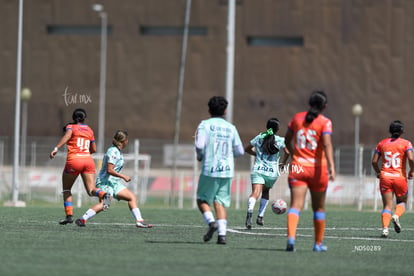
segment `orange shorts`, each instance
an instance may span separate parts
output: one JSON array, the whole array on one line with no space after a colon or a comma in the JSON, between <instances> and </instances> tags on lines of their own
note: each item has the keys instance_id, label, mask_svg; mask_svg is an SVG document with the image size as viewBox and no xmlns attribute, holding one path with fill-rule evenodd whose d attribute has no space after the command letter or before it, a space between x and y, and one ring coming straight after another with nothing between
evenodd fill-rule
<instances>
[{"instance_id":1,"label":"orange shorts","mask_svg":"<svg viewBox=\"0 0 414 276\"><path fill-rule=\"evenodd\" d=\"M298 164L290 164L289 173L288 179L289 187L302 186L308 186L309 190L315 192L321 192L326 191L328 185L329 175L328 171L327 166L309 167L305 167Z\"/></svg>"},{"instance_id":2,"label":"orange shorts","mask_svg":"<svg viewBox=\"0 0 414 276\"><path fill-rule=\"evenodd\" d=\"M96 173L96 169L94 160L91 158L77 158L75 159L67 160L65 165L64 172L65 173L74 175L85 174L83 173L90 174L94 174Z\"/></svg>"},{"instance_id":3,"label":"orange shorts","mask_svg":"<svg viewBox=\"0 0 414 276\"><path fill-rule=\"evenodd\" d=\"M394 192L397 197L402 196L407 194L408 192L408 188L407 179L404 177L389 177L381 175L380 178L380 185L379 183L381 195L382 194L388 193L390 192Z\"/></svg>"}]
</instances>

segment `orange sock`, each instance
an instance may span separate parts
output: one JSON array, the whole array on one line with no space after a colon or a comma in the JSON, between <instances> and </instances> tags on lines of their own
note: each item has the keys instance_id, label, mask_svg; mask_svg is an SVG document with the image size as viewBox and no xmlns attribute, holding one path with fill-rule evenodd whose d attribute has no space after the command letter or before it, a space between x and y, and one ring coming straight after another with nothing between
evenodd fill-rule
<instances>
[{"instance_id":1,"label":"orange sock","mask_svg":"<svg viewBox=\"0 0 414 276\"><path fill-rule=\"evenodd\" d=\"M323 241L325 229L326 222L325 217L326 217L325 212L315 212L314 215L314 219L313 221L314 225L315 243L317 244L321 244Z\"/></svg>"},{"instance_id":2,"label":"orange sock","mask_svg":"<svg viewBox=\"0 0 414 276\"><path fill-rule=\"evenodd\" d=\"M381 214L382 218L382 227L384 228L388 228L389 226L389 225L391 218L391 210L385 209L384 208Z\"/></svg>"},{"instance_id":3,"label":"orange sock","mask_svg":"<svg viewBox=\"0 0 414 276\"><path fill-rule=\"evenodd\" d=\"M405 210L405 204L404 202L400 202L402 203L399 203L396 205L396 209L394 214L398 215L398 217L400 217L404 214Z\"/></svg>"},{"instance_id":4,"label":"orange sock","mask_svg":"<svg viewBox=\"0 0 414 276\"><path fill-rule=\"evenodd\" d=\"M296 209L292 208L290 209L289 210L287 216L287 231L288 239L291 238L295 239L296 237L296 232L299 221L300 213L300 211Z\"/></svg>"},{"instance_id":5,"label":"orange sock","mask_svg":"<svg viewBox=\"0 0 414 276\"><path fill-rule=\"evenodd\" d=\"M97 192L98 197L101 199L103 198L106 193L105 191L99 190Z\"/></svg>"},{"instance_id":6,"label":"orange sock","mask_svg":"<svg viewBox=\"0 0 414 276\"><path fill-rule=\"evenodd\" d=\"M73 213L73 209L72 202L65 201L64 203L64 207L66 215L67 216L71 215L72 217Z\"/></svg>"}]
</instances>

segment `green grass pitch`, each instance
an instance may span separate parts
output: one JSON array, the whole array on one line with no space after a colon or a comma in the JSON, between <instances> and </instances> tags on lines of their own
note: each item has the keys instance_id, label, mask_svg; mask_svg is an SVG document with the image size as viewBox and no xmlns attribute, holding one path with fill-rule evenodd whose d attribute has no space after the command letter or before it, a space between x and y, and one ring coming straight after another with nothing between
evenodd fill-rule
<instances>
[{"instance_id":1,"label":"green grass pitch","mask_svg":"<svg viewBox=\"0 0 414 276\"><path fill-rule=\"evenodd\" d=\"M0 275L160 275L361 275L412 275L413 269L411 263L414 259L414 213L407 213L401 218L402 232L398 235L391 227L389 239L380 239L380 213L367 211L359 212L332 207L327 209L327 225L325 241L329 248L329 252L319 253L312 252L313 236L312 213L308 211L302 211L298 232L296 252L285 252L286 240L286 215L274 215L269 209L265 217L265 226L256 226L251 230L244 230L245 210L228 209L228 245L216 245L216 234L210 242L204 243L201 239L207 228L198 210L158 208L141 208L144 218L155 226L151 229L136 229L126 203L116 203L108 212L100 214L88 222L87 227L81 228L74 224L63 226L57 223L63 216L63 207L50 207L31 206L23 208L0 207ZM80 216L88 207L75 208L75 217Z\"/></svg>"}]
</instances>

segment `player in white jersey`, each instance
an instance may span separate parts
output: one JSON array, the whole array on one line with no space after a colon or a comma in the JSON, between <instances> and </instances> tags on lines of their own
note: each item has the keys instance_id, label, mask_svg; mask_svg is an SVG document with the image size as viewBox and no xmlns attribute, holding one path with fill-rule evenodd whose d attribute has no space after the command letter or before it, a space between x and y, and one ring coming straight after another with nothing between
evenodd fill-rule
<instances>
[{"instance_id":1,"label":"player in white jersey","mask_svg":"<svg viewBox=\"0 0 414 276\"><path fill-rule=\"evenodd\" d=\"M196 134L195 146L197 155L197 160L201 162L201 172L197 190L197 203L205 221L210 226L203 238L205 242L209 241L212 237L215 231L218 231L218 244L226 244L227 218L226 208L230 207L230 192L232 180L234 173L234 157L240 156L244 154L244 149L237 130L234 125L226 121L223 117L225 113L228 103L224 97L218 96L214 96L208 101L209 111L211 118L202 121L198 126ZM216 214L217 222L212 212L211 205L213 205Z\"/></svg>"},{"instance_id":2,"label":"player in white jersey","mask_svg":"<svg viewBox=\"0 0 414 276\"><path fill-rule=\"evenodd\" d=\"M111 198L127 201L129 209L136 222L136 228L152 228L152 224L146 224L142 218L141 211L137 203L137 199L134 193L125 186L121 181L121 179L127 182L131 182L131 177L123 173L122 169L124 165L124 161L122 151L128 144L128 133L123 130L117 130L113 138L112 145L107 149L102 162L102 167L96 181L96 186L111 196ZM82 217L75 221L76 224L81 227L85 227L88 220L92 218L97 214L106 209L109 208L109 204L105 207L105 203L102 198L100 202L89 208Z\"/></svg>"},{"instance_id":3,"label":"player in white jersey","mask_svg":"<svg viewBox=\"0 0 414 276\"><path fill-rule=\"evenodd\" d=\"M270 118L267 122L266 127L266 131L259 134L254 138L250 142L245 148L246 153L255 156L255 161L251 173L252 192L248 199L247 213L245 225L247 229L251 229L252 225L252 217L255 204L261 194L259 210L256 222L259 225L263 225L263 218L269 199L269 192L279 177L279 162L281 151L285 149L285 153L283 156L283 160L281 164L285 164L289 155L285 147L285 142L284 138L277 135L276 134L279 129L280 121L276 118Z\"/></svg>"}]
</instances>

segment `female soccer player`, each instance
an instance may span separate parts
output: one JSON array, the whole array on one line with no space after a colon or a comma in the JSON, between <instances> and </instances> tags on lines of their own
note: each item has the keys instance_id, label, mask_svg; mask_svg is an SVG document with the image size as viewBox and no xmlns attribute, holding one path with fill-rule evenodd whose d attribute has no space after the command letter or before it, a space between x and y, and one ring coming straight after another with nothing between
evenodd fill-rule
<instances>
[{"instance_id":1,"label":"female soccer player","mask_svg":"<svg viewBox=\"0 0 414 276\"><path fill-rule=\"evenodd\" d=\"M67 144L67 155L66 162L62 176L63 194L66 218L58 222L63 225L70 223L73 223L73 210L71 189L79 174L81 175L85 188L90 196L96 196L102 199L103 198L105 202L109 202L110 198L102 191L96 188L94 183L96 170L94 161L91 155L92 153L96 152L96 145L93 131L89 126L84 123L87 116L85 110L78 108L72 114L73 123L67 124L64 128L65 133L51 153L49 157L53 159L63 145Z\"/></svg>"},{"instance_id":2,"label":"female soccer player","mask_svg":"<svg viewBox=\"0 0 414 276\"><path fill-rule=\"evenodd\" d=\"M285 150L284 159L281 164L284 164L289 156L285 148L285 142L284 138L277 135L276 134L279 129L280 123L277 118L270 118L267 122L266 127L266 131L259 134L251 140L249 144L245 148L245 152L251 155L255 156L255 162L251 172L252 193L250 195L248 199L247 213L245 225L247 229L251 229L252 225L252 217L255 204L260 195L263 195L261 197L258 215L256 221L257 225L263 225L263 219L269 199L269 192L279 177L279 162L281 150Z\"/></svg>"},{"instance_id":3,"label":"female soccer player","mask_svg":"<svg viewBox=\"0 0 414 276\"><path fill-rule=\"evenodd\" d=\"M325 227L325 206L326 192L328 184L328 179L334 180L336 175L333 157L333 149L331 140L332 128L331 120L320 113L325 109L327 102L327 95L322 91L316 91L311 94L309 101L310 108L308 111L297 113L290 122L285 137L286 146L292 155L292 160L290 166L288 180L291 195L290 208L287 215L287 234L288 238L286 251L295 251L296 230L299 221L300 213L303 207L307 191L309 188L312 203L315 240L313 252L327 251L327 247L323 243Z\"/></svg>"},{"instance_id":4,"label":"female soccer player","mask_svg":"<svg viewBox=\"0 0 414 276\"><path fill-rule=\"evenodd\" d=\"M224 97L218 96L214 96L208 101L209 111L211 118L204 120L198 125L196 133L195 148L198 161L202 162L200 176L197 191L197 201L198 207L203 216L204 220L210 227L202 239L206 242L211 239L215 231L218 231L218 235L217 244L226 244L227 218L226 208L230 206L230 196L232 179L234 175L234 157L244 155L244 149L237 130L235 126L223 119L228 103ZM211 209L212 204L216 212L217 223Z\"/></svg>"},{"instance_id":5,"label":"female soccer player","mask_svg":"<svg viewBox=\"0 0 414 276\"><path fill-rule=\"evenodd\" d=\"M137 204L137 199L134 193L132 192L120 182L120 178L127 182L132 181L130 177L121 173L121 171L124 165L124 159L121 151L125 148L128 143L128 132L121 130L117 130L112 141L112 146L108 148L102 162L102 167L96 181L96 186L118 200L124 200L128 202L128 206L136 222L136 227L141 228L151 228L152 224L146 224L143 219ZM79 226L85 226L87 220L104 210L104 201L100 199L100 202L89 209L86 212L83 216L74 222Z\"/></svg>"},{"instance_id":6,"label":"female soccer player","mask_svg":"<svg viewBox=\"0 0 414 276\"><path fill-rule=\"evenodd\" d=\"M410 168L408 175L408 179L412 179L414 175L413 147L411 142L400 137L404 131L404 127L401 121L396 120L390 124L389 129L391 136L380 141L375 150L372 160L372 165L379 179L379 183L383 204L383 209L381 214L382 220L382 237L386 238L389 234L388 228L391 218L394 225L394 228L397 233L400 233L401 229L399 218L404 214L407 201L408 187L407 182L406 163L407 159ZM396 197L396 206L394 214L392 216L393 202L393 197L394 193ZM378 162L381 157L382 165L380 170Z\"/></svg>"}]
</instances>

